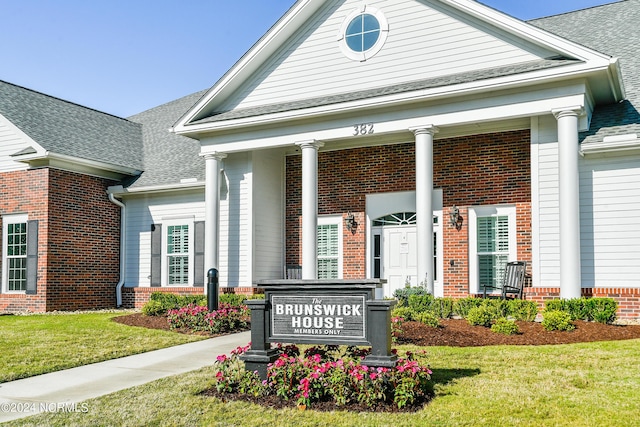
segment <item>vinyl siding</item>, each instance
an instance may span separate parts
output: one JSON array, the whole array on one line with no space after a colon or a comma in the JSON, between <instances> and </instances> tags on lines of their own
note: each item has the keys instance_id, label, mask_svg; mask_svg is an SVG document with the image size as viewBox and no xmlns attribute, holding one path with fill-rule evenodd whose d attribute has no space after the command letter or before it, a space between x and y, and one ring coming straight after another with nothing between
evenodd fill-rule
<instances>
[{"instance_id":1,"label":"vinyl siding","mask_svg":"<svg viewBox=\"0 0 640 427\"><path fill-rule=\"evenodd\" d=\"M254 280L283 278L284 272L284 156L281 150L253 152L253 208L255 221L254 225Z\"/></svg>"},{"instance_id":2,"label":"vinyl siding","mask_svg":"<svg viewBox=\"0 0 640 427\"><path fill-rule=\"evenodd\" d=\"M640 209L640 155L624 155L608 157L588 156L581 160L580 177L581 230L582 242L581 253L583 286L608 287L640 287L640 222L640 217L636 214Z\"/></svg>"},{"instance_id":3,"label":"vinyl siding","mask_svg":"<svg viewBox=\"0 0 640 427\"><path fill-rule=\"evenodd\" d=\"M319 10L318 16L303 27L244 85L235 97L224 104L220 110L286 102L294 100L348 92L486 68L535 60L550 54L532 46L520 46L506 35L490 30L478 22L472 22L441 5L436 6L437 2L385 0L374 3L383 12L389 24L389 35L384 47L377 55L365 62L359 62L348 59L342 53L337 39L343 20L354 10L361 6L361 0L332 0Z\"/></svg>"},{"instance_id":4,"label":"vinyl siding","mask_svg":"<svg viewBox=\"0 0 640 427\"><path fill-rule=\"evenodd\" d=\"M29 166L26 164L14 161L10 156L29 146L30 144L30 140L12 124L4 117L0 114L0 172L20 170L26 170Z\"/></svg>"},{"instance_id":5,"label":"vinyl siding","mask_svg":"<svg viewBox=\"0 0 640 427\"><path fill-rule=\"evenodd\" d=\"M250 227L251 223L251 164L247 153L229 155L224 161L224 172L223 185L220 192L220 254L219 265L221 286L235 287L240 286L250 286L252 281Z\"/></svg>"},{"instance_id":6,"label":"vinyl siding","mask_svg":"<svg viewBox=\"0 0 640 427\"><path fill-rule=\"evenodd\" d=\"M187 191L179 193L141 196L131 196L126 199L126 252L127 256L125 282L125 286L150 286L151 265L151 225L155 223L162 223L169 219L184 217L198 221L204 221L204 190L199 191Z\"/></svg>"},{"instance_id":7,"label":"vinyl siding","mask_svg":"<svg viewBox=\"0 0 640 427\"><path fill-rule=\"evenodd\" d=\"M547 287L555 287L560 286L559 233L559 199L557 125L555 118L551 116L539 117L537 149L537 187L532 190L537 191L538 207L538 253L534 255L534 260L537 254L539 264L536 270L540 276L533 280L537 285Z\"/></svg>"}]
</instances>

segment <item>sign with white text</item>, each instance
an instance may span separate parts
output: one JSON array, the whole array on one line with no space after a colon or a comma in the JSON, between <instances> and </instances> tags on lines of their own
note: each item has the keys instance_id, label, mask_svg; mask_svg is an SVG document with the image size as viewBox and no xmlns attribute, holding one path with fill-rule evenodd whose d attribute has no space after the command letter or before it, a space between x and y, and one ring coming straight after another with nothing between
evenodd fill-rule
<instances>
[{"instance_id":1,"label":"sign with white text","mask_svg":"<svg viewBox=\"0 0 640 427\"><path fill-rule=\"evenodd\" d=\"M329 295L318 294L314 295L271 295L271 338L286 341L296 341L302 338L330 338L349 341L353 340L359 342L366 339L365 325L366 321L366 302L365 295Z\"/></svg>"}]
</instances>

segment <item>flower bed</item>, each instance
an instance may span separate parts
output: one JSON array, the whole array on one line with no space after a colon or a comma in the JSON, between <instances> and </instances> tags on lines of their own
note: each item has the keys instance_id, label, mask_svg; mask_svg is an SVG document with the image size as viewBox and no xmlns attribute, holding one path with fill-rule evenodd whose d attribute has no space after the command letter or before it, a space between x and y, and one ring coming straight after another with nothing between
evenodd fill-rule
<instances>
[{"instance_id":1,"label":"flower bed","mask_svg":"<svg viewBox=\"0 0 640 427\"><path fill-rule=\"evenodd\" d=\"M207 307L191 304L181 308L169 310L167 316L171 329L187 329L192 331L216 334L231 332L247 329L248 325L249 311L246 305L235 306L225 303L221 303L218 310L211 312L208 311Z\"/></svg>"},{"instance_id":2,"label":"flower bed","mask_svg":"<svg viewBox=\"0 0 640 427\"><path fill-rule=\"evenodd\" d=\"M250 346L237 348L228 356L218 356L215 378L215 389L207 393L221 397L242 400L251 400L258 403L273 402L274 396L289 405L301 408L350 409L378 411L417 410L432 397L431 370L424 363L424 352L417 354L408 352L398 359L396 368L367 367L361 364L362 359L370 352L356 347L320 346L308 348L301 357L297 346L280 346L281 356L267 368L267 380L261 380L256 372L247 372L239 358Z\"/></svg>"}]
</instances>

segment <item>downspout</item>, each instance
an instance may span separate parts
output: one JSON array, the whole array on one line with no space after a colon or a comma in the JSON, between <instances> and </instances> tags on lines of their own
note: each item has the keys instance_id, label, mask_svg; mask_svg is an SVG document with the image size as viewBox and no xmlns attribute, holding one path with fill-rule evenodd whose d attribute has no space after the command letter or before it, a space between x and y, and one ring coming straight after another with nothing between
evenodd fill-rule
<instances>
[{"instance_id":1,"label":"downspout","mask_svg":"<svg viewBox=\"0 0 640 427\"><path fill-rule=\"evenodd\" d=\"M116 305L119 309L122 305L122 288L124 284L125 280L125 275L124 271L125 267L125 235L126 237L125 228L126 224L125 219L125 212L126 212L124 203L115 198L114 193L109 193L109 200L121 208L121 216L120 239L120 257L119 276L120 278L116 286Z\"/></svg>"}]
</instances>

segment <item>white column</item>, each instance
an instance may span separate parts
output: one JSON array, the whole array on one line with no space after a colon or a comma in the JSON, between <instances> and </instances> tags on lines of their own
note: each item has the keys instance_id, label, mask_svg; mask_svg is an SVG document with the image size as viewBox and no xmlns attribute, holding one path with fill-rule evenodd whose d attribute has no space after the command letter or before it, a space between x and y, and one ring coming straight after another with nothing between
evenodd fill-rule
<instances>
[{"instance_id":1,"label":"white column","mask_svg":"<svg viewBox=\"0 0 640 427\"><path fill-rule=\"evenodd\" d=\"M578 164L579 158L578 117L583 114L583 109L579 106L552 111L558 122L559 179L559 219L560 241L560 297L564 299L581 298L581 292L580 215L579 190L579 169Z\"/></svg>"},{"instance_id":2,"label":"white column","mask_svg":"<svg viewBox=\"0 0 640 427\"><path fill-rule=\"evenodd\" d=\"M212 153L204 154L206 169L205 200L205 277L208 270L212 268L219 269L219 207L220 167L223 159L227 157L227 154L216 152Z\"/></svg>"},{"instance_id":3,"label":"white column","mask_svg":"<svg viewBox=\"0 0 640 427\"><path fill-rule=\"evenodd\" d=\"M434 125L429 125L411 129L415 135L416 196L417 261L418 284L424 282L428 292L433 295L434 291L434 274L433 255L434 251L433 230L433 145L434 135L439 130Z\"/></svg>"},{"instance_id":4,"label":"white column","mask_svg":"<svg viewBox=\"0 0 640 427\"><path fill-rule=\"evenodd\" d=\"M302 153L302 279L317 279L317 225L318 203L318 151L324 144L318 141L312 140L296 143L301 147Z\"/></svg>"}]
</instances>

